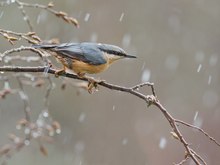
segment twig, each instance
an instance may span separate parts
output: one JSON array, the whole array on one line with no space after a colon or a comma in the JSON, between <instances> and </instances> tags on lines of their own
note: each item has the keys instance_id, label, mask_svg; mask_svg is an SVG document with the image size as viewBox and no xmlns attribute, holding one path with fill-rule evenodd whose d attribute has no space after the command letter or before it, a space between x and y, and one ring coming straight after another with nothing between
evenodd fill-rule
<instances>
[{"instance_id":1,"label":"twig","mask_svg":"<svg viewBox=\"0 0 220 165\"><path fill-rule=\"evenodd\" d=\"M203 158L199 155L192 149L191 148L191 152L205 165L207 165L207 164Z\"/></svg>"},{"instance_id":2,"label":"twig","mask_svg":"<svg viewBox=\"0 0 220 165\"><path fill-rule=\"evenodd\" d=\"M179 123L186 126L197 130L204 134L206 136L212 141L219 146L220 146L220 144L217 140L212 137L206 132L202 129L196 126L192 125L180 120L176 119L175 118L175 122Z\"/></svg>"},{"instance_id":3,"label":"twig","mask_svg":"<svg viewBox=\"0 0 220 165\"><path fill-rule=\"evenodd\" d=\"M21 6L25 7L40 8L46 10L51 13L58 17L62 18L65 22L75 25L78 29L79 28L79 24L77 20L75 18L68 16L68 14L62 11L57 11L51 8L55 5L53 3L49 3L47 6L39 4L33 4L22 2L18 0L15 1Z\"/></svg>"},{"instance_id":4,"label":"twig","mask_svg":"<svg viewBox=\"0 0 220 165\"><path fill-rule=\"evenodd\" d=\"M15 0L15 2L18 6L18 7L20 10L23 16L23 18L27 23L30 30L30 31L34 31L33 26L31 23L31 22L28 15L27 14L23 7L25 7L22 5L24 4L19 1L20 0Z\"/></svg>"},{"instance_id":5,"label":"twig","mask_svg":"<svg viewBox=\"0 0 220 165\"><path fill-rule=\"evenodd\" d=\"M1 54L0 52L0 61L2 61L5 56L9 54L15 53L16 52L27 51L31 51L37 53L42 59L43 55L44 57L45 55L43 52L32 47L28 47L22 46L18 48L14 48L6 51Z\"/></svg>"},{"instance_id":6,"label":"twig","mask_svg":"<svg viewBox=\"0 0 220 165\"><path fill-rule=\"evenodd\" d=\"M25 132L25 136L27 137L24 139L30 141L31 135L30 125L31 121L31 117L30 113L31 107L30 109L29 99L24 89L23 83L22 82L18 74L16 77L20 88L19 93L19 95L24 104L24 109L25 119L27 122L27 124L25 126L26 131Z\"/></svg>"},{"instance_id":7,"label":"twig","mask_svg":"<svg viewBox=\"0 0 220 165\"><path fill-rule=\"evenodd\" d=\"M167 119L169 121L170 125L175 133L179 140L184 146L186 150L187 153L197 165L200 165L200 163L198 159L196 158L200 156L196 153L193 153L190 147L189 146L189 145L184 138L181 133L175 121L175 120L162 105L163 104L160 104L159 100L156 100L154 104L157 108L158 107Z\"/></svg>"},{"instance_id":8,"label":"twig","mask_svg":"<svg viewBox=\"0 0 220 165\"><path fill-rule=\"evenodd\" d=\"M20 40L22 38L32 44L36 44L40 42L41 40L38 36L37 37L35 32L20 33L16 32L15 32L8 30L0 29L0 34L5 38L12 44L14 44L14 41ZM17 36L19 38L16 38ZM12 35L14 36L9 36ZM15 35L16 37L14 37Z\"/></svg>"},{"instance_id":9,"label":"twig","mask_svg":"<svg viewBox=\"0 0 220 165\"><path fill-rule=\"evenodd\" d=\"M180 162L176 164L175 162L174 165L184 165L182 164L186 163L189 158L189 156L186 156L185 159L184 159Z\"/></svg>"}]
</instances>

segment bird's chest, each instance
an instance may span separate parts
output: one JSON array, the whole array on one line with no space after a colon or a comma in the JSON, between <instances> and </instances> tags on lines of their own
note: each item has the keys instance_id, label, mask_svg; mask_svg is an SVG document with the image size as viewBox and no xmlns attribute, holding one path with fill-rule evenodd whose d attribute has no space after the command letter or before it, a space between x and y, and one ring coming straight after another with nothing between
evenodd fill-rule
<instances>
[{"instance_id":1,"label":"bird's chest","mask_svg":"<svg viewBox=\"0 0 220 165\"><path fill-rule=\"evenodd\" d=\"M72 70L76 73L87 73L92 74L99 73L103 71L108 68L108 63L103 64L99 65L94 65L86 63L81 61L73 60L72 65Z\"/></svg>"}]
</instances>

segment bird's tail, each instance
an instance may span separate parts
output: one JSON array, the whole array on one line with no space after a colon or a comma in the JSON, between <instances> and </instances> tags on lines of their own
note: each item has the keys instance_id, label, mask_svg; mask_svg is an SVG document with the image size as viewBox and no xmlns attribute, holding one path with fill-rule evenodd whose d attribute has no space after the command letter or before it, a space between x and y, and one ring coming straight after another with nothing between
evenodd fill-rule
<instances>
[{"instance_id":1,"label":"bird's tail","mask_svg":"<svg viewBox=\"0 0 220 165\"><path fill-rule=\"evenodd\" d=\"M52 49L56 47L58 45L50 44L52 45L47 44L43 45L45 44L36 44L31 46L34 48L35 48L39 49L37 48L44 49Z\"/></svg>"}]
</instances>

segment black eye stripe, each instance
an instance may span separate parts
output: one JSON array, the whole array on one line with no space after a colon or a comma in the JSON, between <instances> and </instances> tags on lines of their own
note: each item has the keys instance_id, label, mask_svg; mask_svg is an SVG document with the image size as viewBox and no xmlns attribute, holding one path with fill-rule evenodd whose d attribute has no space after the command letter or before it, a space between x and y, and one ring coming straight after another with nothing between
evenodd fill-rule
<instances>
[{"instance_id":1,"label":"black eye stripe","mask_svg":"<svg viewBox=\"0 0 220 165\"><path fill-rule=\"evenodd\" d=\"M120 56L125 56L127 54L124 53L112 50L108 50L102 49L101 50L109 54L112 54Z\"/></svg>"}]
</instances>

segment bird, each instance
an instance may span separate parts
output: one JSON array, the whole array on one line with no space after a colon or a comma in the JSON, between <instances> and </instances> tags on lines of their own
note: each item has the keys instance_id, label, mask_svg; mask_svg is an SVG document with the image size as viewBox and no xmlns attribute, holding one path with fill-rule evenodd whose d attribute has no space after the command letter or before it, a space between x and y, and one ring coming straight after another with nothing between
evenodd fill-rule
<instances>
[{"instance_id":1,"label":"bird","mask_svg":"<svg viewBox=\"0 0 220 165\"><path fill-rule=\"evenodd\" d=\"M103 81L104 80L98 81L96 80L91 77L85 77L85 74L96 74L104 71L109 68L110 65L114 62L120 59L127 58L137 58L136 56L130 55L123 50L123 49L119 47L114 45L98 43L88 42L83 42L81 43L73 43L51 44L36 44L31 46L34 48L39 49L47 51L52 52L55 57L62 63L63 67L62 69L56 71L55 73L55 77L59 77L61 75L65 73L67 68L75 73L76 73L79 78L86 78L89 82L87 87L89 94L93 93L93 90L94 86L97 90L97 84Z\"/></svg>"},{"instance_id":2,"label":"bird","mask_svg":"<svg viewBox=\"0 0 220 165\"><path fill-rule=\"evenodd\" d=\"M75 73L80 77L84 77L86 73L87 74L96 74L104 71L109 68L110 65L114 62L120 59L127 58L137 58L136 56L130 55L126 53L123 49L119 47L114 45L98 43L88 42L84 42L80 43L73 43L51 44L39 44L33 45L31 46L37 49L41 49L52 52L55 52L55 57L62 63L63 67L63 69L56 71L55 76L58 76L64 73L65 73L67 68L71 70Z\"/></svg>"}]
</instances>

